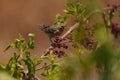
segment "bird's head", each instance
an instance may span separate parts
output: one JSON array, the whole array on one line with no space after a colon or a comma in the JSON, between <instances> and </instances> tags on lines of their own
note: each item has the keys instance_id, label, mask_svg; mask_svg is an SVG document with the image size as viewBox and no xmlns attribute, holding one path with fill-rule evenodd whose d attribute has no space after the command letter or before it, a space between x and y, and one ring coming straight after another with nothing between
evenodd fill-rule
<instances>
[{"instance_id":1,"label":"bird's head","mask_svg":"<svg viewBox=\"0 0 120 80\"><path fill-rule=\"evenodd\" d=\"M44 24L41 24L39 25L41 30L46 30L46 28L50 27Z\"/></svg>"}]
</instances>

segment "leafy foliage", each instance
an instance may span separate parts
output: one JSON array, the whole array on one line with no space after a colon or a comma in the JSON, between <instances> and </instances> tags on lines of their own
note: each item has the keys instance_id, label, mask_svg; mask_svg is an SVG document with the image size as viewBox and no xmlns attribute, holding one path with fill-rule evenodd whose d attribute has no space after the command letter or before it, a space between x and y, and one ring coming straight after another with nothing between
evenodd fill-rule
<instances>
[{"instance_id":1,"label":"leafy foliage","mask_svg":"<svg viewBox=\"0 0 120 80\"><path fill-rule=\"evenodd\" d=\"M6 69L11 75L12 76L18 79L20 79L24 76L23 72L24 74L24 67L22 63L24 62L27 67L28 71L28 79L29 79L35 75L35 70L37 65L41 63L42 62L38 59L39 60L35 59L31 59L30 53L31 54L29 50L30 49L34 49L34 34L31 33L27 36L29 36L29 40L27 43L24 38L20 35L18 39L14 40L16 41L14 42L9 45L8 46L5 50L5 51L11 48L14 48L18 50L20 52L18 53L14 53L14 55L9 61L6 67Z\"/></svg>"}]
</instances>

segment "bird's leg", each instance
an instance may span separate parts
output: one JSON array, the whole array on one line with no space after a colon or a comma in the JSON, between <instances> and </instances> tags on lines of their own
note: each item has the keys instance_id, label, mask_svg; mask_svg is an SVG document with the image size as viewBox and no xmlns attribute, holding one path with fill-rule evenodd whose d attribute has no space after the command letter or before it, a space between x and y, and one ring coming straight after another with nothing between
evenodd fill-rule
<instances>
[{"instance_id":1,"label":"bird's leg","mask_svg":"<svg viewBox=\"0 0 120 80\"><path fill-rule=\"evenodd\" d=\"M49 41L51 42L51 45L54 45L54 42L53 42L51 37L49 37Z\"/></svg>"},{"instance_id":2,"label":"bird's leg","mask_svg":"<svg viewBox=\"0 0 120 80\"><path fill-rule=\"evenodd\" d=\"M51 41L51 46L54 47L56 47L56 45L54 41L53 41L51 37L49 37L50 43Z\"/></svg>"},{"instance_id":3,"label":"bird's leg","mask_svg":"<svg viewBox=\"0 0 120 80\"><path fill-rule=\"evenodd\" d=\"M52 39L53 38L49 37L50 42L53 43Z\"/></svg>"}]
</instances>

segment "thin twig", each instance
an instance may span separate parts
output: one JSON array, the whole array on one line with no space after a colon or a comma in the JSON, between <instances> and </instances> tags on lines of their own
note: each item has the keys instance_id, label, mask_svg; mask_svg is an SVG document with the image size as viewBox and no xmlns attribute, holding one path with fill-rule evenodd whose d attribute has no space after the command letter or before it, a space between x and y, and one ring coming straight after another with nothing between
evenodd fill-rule
<instances>
[{"instance_id":1,"label":"thin twig","mask_svg":"<svg viewBox=\"0 0 120 80\"><path fill-rule=\"evenodd\" d=\"M50 65L44 66L35 70L36 71L38 71L47 67L52 65L53 64L48 64Z\"/></svg>"}]
</instances>

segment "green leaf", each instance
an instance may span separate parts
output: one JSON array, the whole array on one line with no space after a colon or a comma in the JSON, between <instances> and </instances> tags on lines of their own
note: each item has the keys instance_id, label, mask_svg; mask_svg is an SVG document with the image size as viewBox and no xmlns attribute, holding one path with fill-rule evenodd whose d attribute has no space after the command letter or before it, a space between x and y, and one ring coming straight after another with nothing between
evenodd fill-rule
<instances>
[{"instance_id":1,"label":"green leaf","mask_svg":"<svg viewBox=\"0 0 120 80\"><path fill-rule=\"evenodd\" d=\"M53 70L57 67L59 66L57 64L53 64L51 70Z\"/></svg>"},{"instance_id":2,"label":"green leaf","mask_svg":"<svg viewBox=\"0 0 120 80\"><path fill-rule=\"evenodd\" d=\"M49 57L47 56L42 56L41 59L44 59L49 60Z\"/></svg>"},{"instance_id":3,"label":"green leaf","mask_svg":"<svg viewBox=\"0 0 120 80\"><path fill-rule=\"evenodd\" d=\"M50 66L44 66L44 70L49 70L50 68Z\"/></svg>"},{"instance_id":4,"label":"green leaf","mask_svg":"<svg viewBox=\"0 0 120 80\"><path fill-rule=\"evenodd\" d=\"M45 77L49 77L47 76L49 75L43 72L42 74L41 72L41 76Z\"/></svg>"},{"instance_id":5,"label":"green leaf","mask_svg":"<svg viewBox=\"0 0 120 80\"><path fill-rule=\"evenodd\" d=\"M109 13L108 25L109 27L111 25L112 19L114 16L114 9L111 9Z\"/></svg>"},{"instance_id":6,"label":"green leaf","mask_svg":"<svg viewBox=\"0 0 120 80\"><path fill-rule=\"evenodd\" d=\"M77 5L76 3L76 8L78 11L81 7L81 4L79 3Z\"/></svg>"},{"instance_id":7,"label":"green leaf","mask_svg":"<svg viewBox=\"0 0 120 80\"><path fill-rule=\"evenodd\" d=\"M29 79L35 75L35 65L33 63L32 59L28 58L27 58L23 60L27 66L28 70L28 75Z\"/></svg>"},{"instance_id":8,"label":"green leaf","mask_svg":"<svg viewBox=\"0 0 120 80\"><path fill-rule=\"evenodd\" d=\"M76 11L76 7L71 3L67 3L67 5L68 9L66 10L64 10L66 14L73 15L74 15Z\"/></svg>"},{"instance_id":9,"label":"green leaf","mask_svg":"<svg viewBox=\"0 0 120 80\"><path fill-rule=\"evenodd\" d=\"M57 14L56 17L56 22L55 20L54 25L58 25L62 23L64 23L64 21L61 15L59 14Z\"/></svg>"},{"instance_id":10,"label":"green leaf","mask_svg":"<svg viewBox=\"0 0 120 80\"><path fill-rule=\"evenodd\" d=\"M11 58L6 66L6 69L10 74L12 76L15 78L20 78L21 77L21 73L19 72L22 72L23 68L23 67L20 62L19 60L18 62L18 58L19 58L16 54L16 53L13 54L15 55Z\"/></svg>"},{"instance_id":11,"label":"green leaf","mask_svg":"<svg viewBox=\"0 0 120 80\"><path fill-rule=\"evenodd\" d=\"M76 10L74 7L73 9L69 9L65 10L66 14L73 15L75 14Z\"/></svg>"},{"instance_id":12,"label":"green leaf","mask_svg":"<svg viewBox=\"0 0 120 80\"><path fill-rule=\"evenodd\" d=\"M44 60L42 59L38 59L36 65L42 64L40 63Z\"/></svg>"},{"instance_id":13,"label":"green leaf","mask_svg":"<svg viewBox=\"0 0 120 80\"><path fill-rule=\"evenodd\" d=\"M113 17L114 15L114 9L112 9L113 10L110 10L109 17L110 21Z\"/></svg>"},{"instance_id":14,"label":"green leaf","mask_svg":"<svg viewBox=\"0 0 120 80\"><path fill-rule=\"evenodd\" d=\"M68 3L66 4L68 8L69 7L71 9L75 8L73 4L71 3Z\"/></svg>"},{"instance_id":15,"label":"green leaf","mask_svg":"<svg viewBox=\"0 0 120 80\"><path fill-rule=\"evenodd\" d=\"M28 47L28 48L33 49L34 49L35 45L34 47L34 34L30 33L29 33L28 37L29 35Z\"/></svg>"},{"instance_id":16,"label":"green leaf","mask_svg":"<svg viewBox=\"0 0 120 80\"><path fill-rule=\"evenodd\" d=\"M9 45L5 48L4 52L11 48L11 45Z\"/></svg>"},{"instance_id":17,"label":"green leaf","mask_svg":"<svg viewBox=\"0 0 120 80\"><path fill-rule=\"evenodd\" d=\"M0 71L0 80L17 80L19 79L15 79L6 73L7 72Z\"/></svg>"},{"instance_id":18,"label":"green leaf","mask_svg":"<svg viewBox=\"0 0 120 80\"><path fill-rule=\"evenodd\" d=\"M4 71L5 70L5 66L4 66L0 64L0 71Z\"/></svg>"},{"instance_id":19,"label":"green leaf","mask_svg":"<svg viewBox=\"0 0 120 80\"><path fill-rule=\"evenodd\" d=\"M28 43L28 48L33 49L34 49L35 45L34 47L34 40L32 39L30 39Z\"/></svg>"},{"instance_id":20,"label":"green leaf","mask_svg":"<svg viewBox=\"0 0 120 80\"><path fill-rule=\"evenodd\" d=\"M65 15L64 17L64 21L66 21L69 17L69 15Z\"/></svg>"},{"instance_id":21,"label":"green leaf","mask_svg":"<svg viewBox=\"0 0 120 80\"><path fill-rule=\"evenodd\" d=\"M60 14L59 14L57 14L56 17L58 20L63 18L62 17Z\"/></svg>"},{"instance_id":22,"label":"green leaf","mask_svg":"<svg viewBox=\"0 0 120 80\"><path fill-rule=\"evenodd\" d=\"M26 57L30 57L30 52L28 51L25 52L26 56Z\"/></svg>"}]
</instances>

